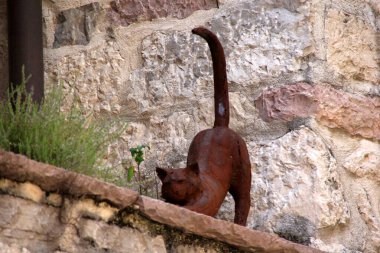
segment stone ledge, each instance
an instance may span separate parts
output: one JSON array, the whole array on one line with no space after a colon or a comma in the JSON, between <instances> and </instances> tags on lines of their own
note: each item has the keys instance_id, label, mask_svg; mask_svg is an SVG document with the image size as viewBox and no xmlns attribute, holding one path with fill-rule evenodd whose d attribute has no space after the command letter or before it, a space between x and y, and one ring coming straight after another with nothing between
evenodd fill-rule
<instances>
[{"instance_id":1,"label":"stone ledge","mask_svg":"<svg viewBox=\"0 0 380 253\"><path fill-rule=\"evenodd\" d=\"M42 190L50 192L57 192L77 197L87 196L96 198L100 200L106 201L121 209L134 205L137 205L141 213L145 216L154 221L183 230L190 233L217 240L250 252L316 253L321 251L305 246L297 244L267 233L253 230L228 222L215 219L211 217L192 212L186 209L157 200L142 196L133 191L102 182L87 176L31 160L23 156L0 150L0 178L9 179L18 182L29 182L38 185Z\"/></svg>"},{"instance_id":2,"label":"stone ledge","mask_svg":"<svg viewBox=\"0 0 380 253\"><path fill-rule=\"evenodd\" d=\"M43 190L49 192L56 192L63 194L71 195L75 197L90 196L100 200L106 200L119 208L125 208L135 203L139 196L139 194L128 189L118 187L114 185L102 182L98 180L88 176L80 174L50 165L31 160L22 155L18 155L0 150L0 178L4 178L19 182L29 182L38 185Z\"/></svg>"},{"instance_id":3,"label":"stone ledge","mask_svg":"<svg viewBox=\"0 0 380 253\"><path fill-rule=\"evenodd\" d=\"M318 250L291 242L273 235L259 231L249 229L226 221L220 220L207 216L193 212L189 210L153 199L141 196L138 202L141 211L151 219L160 223L166 224L170 226L176 227L195 234L225 242L251 252L289 252L310 253L323 252Z\"/></svg>"}]
</instances>

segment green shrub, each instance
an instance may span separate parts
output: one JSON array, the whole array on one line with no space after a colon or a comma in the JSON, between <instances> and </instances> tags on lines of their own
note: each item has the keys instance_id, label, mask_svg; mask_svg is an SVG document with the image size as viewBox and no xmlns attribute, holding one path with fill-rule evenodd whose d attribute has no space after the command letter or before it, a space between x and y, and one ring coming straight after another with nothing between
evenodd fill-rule
<instances>
[{"instance_id":1,"label":"green shrub","mask_svg":"<svg viewBox=\"0 0 380 253\"><path fill-rule=\"evenodd\" d=\"M145 161L145 154L144 150L149 149L150 151L150 147L146 145L139 145L129 149L131 155L131 159L125 159L122 161L122 165L125 171L127 182L127 187L138 191L140 194L159 199L158 192L158 185L157 176L154 170L148 170L146 167L143 171L140 164ZM136 169L135 163L138 167ZM135 175L137 171L137 176Z\"/></svg>"},{"instance_id":2,"label":"green shrub","mask_svg":"<svg viewBox=\"0 0 380 253\"><path fill-rule=\"evenodd\" d=\"M121 127L118 123L102 120L95 120L91 117L87 117L83 116L83 111L73 106L66 112L62 112L61 108L64 102L62 89L58 86L47 93L43 102L40 106L32 100L31 96L25 92L25 82L12 91L8 92L8 99L0 103L0 148L16 153L25 155L31 159L100 178L112 182L122 184L117 176L111 173L111 168L101 168L101 162L106 152L108 145L117 139L125 129L125 125ZM116 127L117 130L110 131Z\"/></svg>"}]
</instances>

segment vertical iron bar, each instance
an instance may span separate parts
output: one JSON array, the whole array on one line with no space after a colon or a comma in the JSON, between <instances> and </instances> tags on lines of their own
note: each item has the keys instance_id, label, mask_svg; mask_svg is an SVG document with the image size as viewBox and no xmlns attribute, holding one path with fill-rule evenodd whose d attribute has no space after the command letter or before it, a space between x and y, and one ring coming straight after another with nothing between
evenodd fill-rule
<instances>
[{"instance_id":1,"label":"vertical iron bar","mask_svg":"<svg viewBox=\"0 0 380 253\"><path fill-rule=\"evenodd\" d=\"M43 58L42 22L42 0L8 0L8 34L9 56L9 78L10 84L14 87L22 83L22 68L24 67L26 77L31 76L26 86L28 92L32 92L32 98L39 103L42 101L44 93L44 81Z\"/></svg>"}]
</instances>

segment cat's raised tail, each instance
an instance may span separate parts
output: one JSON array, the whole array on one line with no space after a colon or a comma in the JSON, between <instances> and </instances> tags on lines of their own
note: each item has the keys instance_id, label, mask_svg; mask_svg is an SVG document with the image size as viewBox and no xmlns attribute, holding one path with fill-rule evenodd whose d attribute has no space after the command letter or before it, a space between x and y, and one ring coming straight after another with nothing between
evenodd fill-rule
<instances>
[{"instance_id":1,"label":"cat's raised tail","mask_svg":"<svg viewBox=\"0 0 380 253\"><path fill-rule=\"evenodd\" d=\"M214 85L214 92L215 114L215 118L214 127L219 127L221 126L228 127L229 123L229 108L228 87L226 69L226 64L224 52L223 48L219 40L216 35L207 29L203 27L197 27L192 30L192 33L200 36L206 40L209 46L211 53L213 65Z\"/></svg>"}]
</instances>

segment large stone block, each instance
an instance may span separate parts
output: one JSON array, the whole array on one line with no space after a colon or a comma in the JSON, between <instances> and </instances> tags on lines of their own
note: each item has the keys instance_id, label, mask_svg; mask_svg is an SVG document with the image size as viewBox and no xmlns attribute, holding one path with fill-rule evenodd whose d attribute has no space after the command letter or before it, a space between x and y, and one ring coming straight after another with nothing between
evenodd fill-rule
<instances>
[{"instance_id":1,"label":"large stone block","mask_svg":"<svg viewBox=\"0 0 380 253\"><path fill-rule=\"evenodd\" d=\"M101 112L106 113L116 113L120 112L120 106L118 92L121 88L123 72L122 66L124 59L121 55L116 45L112 42L108 42L106 47L96 46L90 49L81 51L54 59L50 59L46 61L47 80L51 83L62 81L63 89L66 94L67 103L63 109L69 108L73 103L80 104L83 109L97 113Z\"/></svg>"},{"instance_id":2,"label":"large stone block","mask_svg":"<svg viewBox=\"0 0 380 253\"><path fill-rule=\"evenodd\" d=\"M330 229L340 225L347 225L350 218L349 206L344 197L344 189L340 180L336 161L323 139L308 128L302 127L272 141L264 141L257 143L248 143L251 149L252 171L251 206L250 215L248 221L248 226L253 228L271 232L292 241L305 244L311 244L318 238L317 231L325 228ZM233 221L234 203L231 195L227 197L217 217ZM320 250L326 245L321 241L316 246L321 245Z\"/></svg>"},{"instance_id":3,"label":"large stone block","mask_svg":"<svg viewBox=\"0 0 380 253\"><path fill-rule=\"evenodd\" d=\"M259 116L265 121L279 120L288 122L299 118L308 117L316 113L319 108L317 99L314 96L314 89L310 84L304 83L298 83L293 85L286 85L279 88L271 88L265 89L255 101L255 106L258 110Z\"/></svg>"},{"instance_id":4,"label":"large stone block","mask_svg":"<svg viewBox=\"0 0 380 253\"><path fill-rule=\"evenodd\" d=\"M264 143L255 144L254 151L252 155L253 161L251 198L252 204L250 225L256 228L272 231L276 228L283 217L287 215L302 217L317 228L331 227L347 223L350 216L348 207L343 196L343 189L338 175L336 162L322 138L306 127L297 129L276 140Z\"/></svg>"},{"instance_id":5,"label":"large stone block","mask_svg":"<svg viewBox=\"0 0 380 253\"><path fill-rule=\"evenodd\" d=\"M142 233L130 228L120 228L116 226L98 222L92 220L82 219L78 226L78 233L81 239L81 240L92 241L94 245L94 247L106 251L118 253L131 252L146 252L167 253L165 243L162 236L153 237L147 234Z\"/></svg>"},{"instance_id":6,"label":"large stone block","mask_svg":"<svg viewBox=\"0 0 380 253\"><path fill-rule=\"evenodd\" d=\"M327 10L326 23L326 31L327 53L326 58L328 66L346 79L351 79L361 81L365 81L378 84L380 80L379 67L378 41L375 20L370 11L366 5L357 1L357 7L362 9L355 9L357 13L348 12L344 10L334 9ZM367 8L367 12L363 11ZM370 13L369 16L365 13Z\"/></svg>"},{"instance_id":7,"label":"large stone block","mask_svg":"<svg viewBox=\"0 0 380 253\"><path fill-rule=\"evenodd\" d=\"M86 5L77 8L66 10L58 14L57 18L57 24L55 30L55 39L53 45L54 48L70 45L87 45L91 39L91 36L95 28L98 14L99 10L99 3L94 3Z\"/></svg>"},{"instance_id":8,"label":"large stone block","mask_svg":"<svg viewBox=\"0 0 380 253\"><path fill-rule=\"evenodd\" d=\"M115 0L110 3L111 7L108 11L109 18L116 24L126 26L138 21L143 21L166 17L184 18L192 14L194 11L202 9L208 9L217 7L216 0L194 0L178 1L156 0L151 1L137 0Z\"/></svg>"},{"instance_id":9,"label":"large stone block","mask_svg":"<svg viewBox=\"0 0 380 253\"><path fill-rule=\"evenodd\" d=\"M317 86L315 90L315 96L320 103L320 109L315 117L319 122L324 125L331 128L340 128L355 136L359 136L376 140L380 140L380 96L371 96L355 95L323 86Z\"/></svg>"},{"instance_id":10,"label":"large stone block","mask_svg":"<svg viewBox=\"0 0 380 253\"><path fill-rule=\"evenodd\" d=\"M315 116L316 120L327 127L343 129L351 135L380 140L380 98L353 94L332 88L328 85L323 84L314 86L304 83L297 83L290 85L286 85L279 88L272 88L264 90L262 94L255 100L255 107L259 110L259 114L264 120L269 121L276 119L284 121L292 121L298 118L302 118L310 116Z\"/></svg>"},{"instance_id":11,"label":"large stone block","mask_svg":"<svg viewBox=\"0 0 380 253\"><path fill-rule=\"evenodd\" d=\"M49 206L18 198L0 194L0 242L10 245L16 245L20 248L24 247L33 252L53 252L57 247L56 239L60 237L63 228L59 218L59 209ZM20 251L24 253L28 251Z\"/></svg>"}]
</instances>

